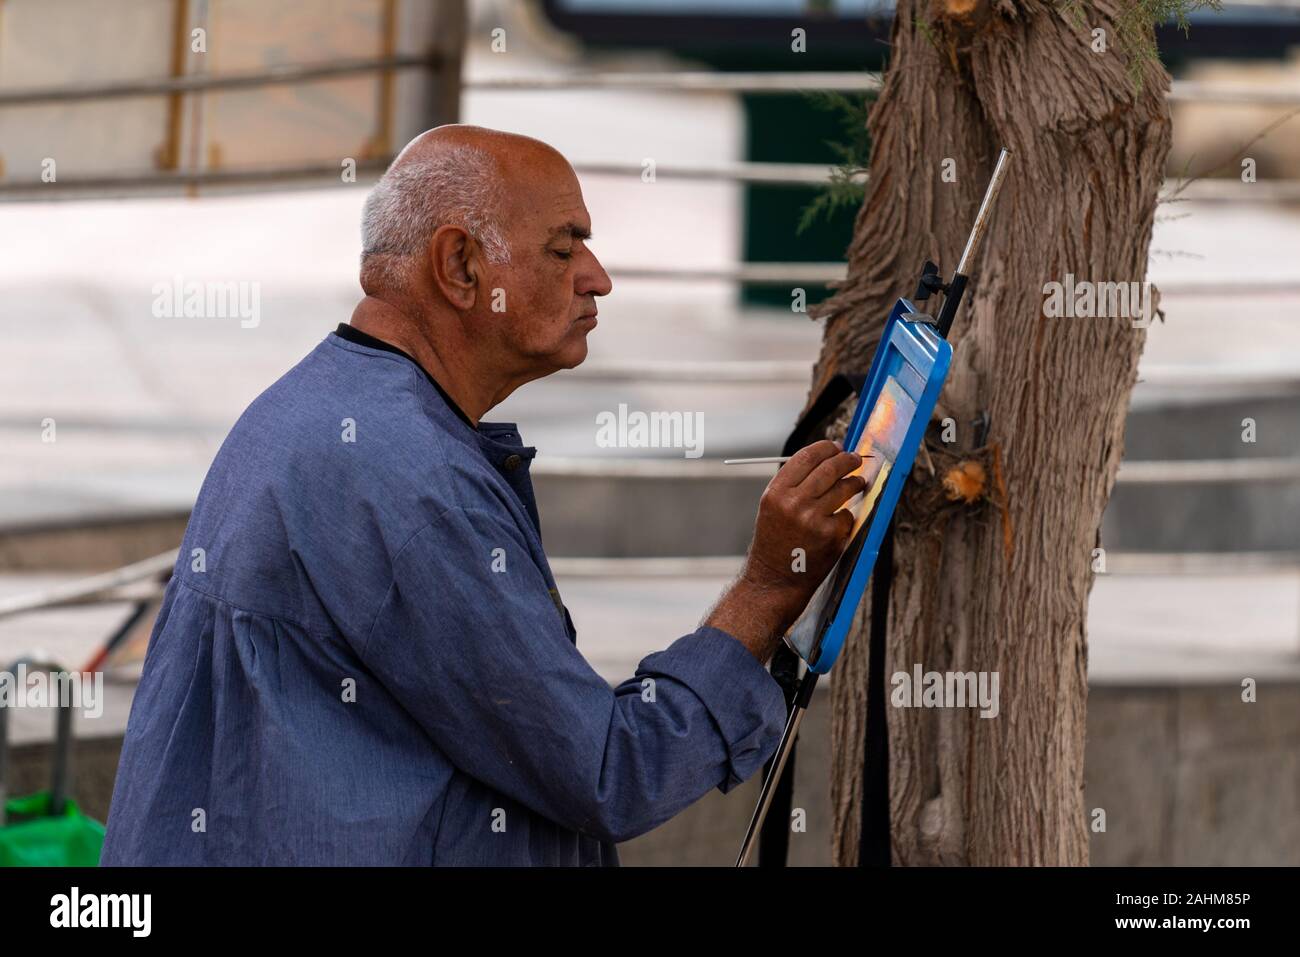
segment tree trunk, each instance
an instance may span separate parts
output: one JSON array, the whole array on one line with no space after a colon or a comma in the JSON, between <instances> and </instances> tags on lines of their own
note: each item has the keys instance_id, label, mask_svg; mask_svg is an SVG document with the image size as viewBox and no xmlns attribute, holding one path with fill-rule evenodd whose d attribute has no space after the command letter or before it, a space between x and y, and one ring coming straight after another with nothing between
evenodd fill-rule
<instances>
[{"instance_id":1,"label":"tree trunk","mask_svg":"<svg viewBox=\"0 0 1300 957\"><path fill-rule=\"evenodd\" d=\"M923 260L933 259L952 272L1001 145L1013 151L1011 170L972 273L972 287L950 336L957 354L935 418L956 421L957 441L945 444L933 422L896 515L895 571L886 648L885 696L896 671L987 672L998 674L1000 713L980 719L977 709L887 707L892 857L896 865L1080 865L1088 862L1089 820L1083 799L1087 656L1085 618L1102 515L1120 463L1125 419L1146 332L1129 318L1047 318L1044 283L1064 280L1144 281L1156 202L1170 140L1167 74L1157 61L1146 62L1136 83L1114 35L1118 4L1083 3L1081 23L1041 0L899 0L884 88L870 114L872 150L866 199L857 219L846 281L819 312L827 321L810 399L835 372L866 371L893 300L912 293ZM861 821L870 595L833 675L833 851L837 864L856 863ZM987 480L976 503L952 502L941 486L946 469L967 459L983 464ZM1106 30L1107 52L1093 52L1095 28ZM943 181L944 159L955 160L956 182Z\"/></svg>"}]
</instances>

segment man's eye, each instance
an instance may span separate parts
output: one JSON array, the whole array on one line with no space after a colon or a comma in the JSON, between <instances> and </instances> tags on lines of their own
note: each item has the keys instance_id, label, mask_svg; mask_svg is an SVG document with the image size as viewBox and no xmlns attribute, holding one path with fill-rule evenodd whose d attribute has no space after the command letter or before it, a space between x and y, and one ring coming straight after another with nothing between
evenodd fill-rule
<instances>
[{"instance_id":1,"label":"man's eye","mask_svg":"<svg viewBox=\"0 0 1300 957\"><path fill-rule=\"evenodd\" d=\"M552 250L553 254L562 259L570 259L572 256L572 250Z\"/></svg>"}]
</instances>

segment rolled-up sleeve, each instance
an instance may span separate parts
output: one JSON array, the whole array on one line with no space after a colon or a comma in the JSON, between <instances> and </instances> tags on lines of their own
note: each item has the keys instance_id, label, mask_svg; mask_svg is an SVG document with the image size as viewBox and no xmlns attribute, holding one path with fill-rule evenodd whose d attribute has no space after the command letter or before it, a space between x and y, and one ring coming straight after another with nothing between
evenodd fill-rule
<instances>
[{"instance_id":1,"label":"rolled-up sleeve","mask_svg":"<svg viewBox=\"0 0 1300 957\"><path fill-rule=\"evenodd\" d=\"M786 712L779 686L738 640L714 628L702 627L642 661L634 676L611 689L569 641L562 617L517 527L486 510L453 508L413 536L395 558L393 584L360 651L364 663L413 716L458 769L551 820L603 840L622 842L652 829L715 787L727 790L752 775L775 750Z\"/></svg>"}]
</instances>

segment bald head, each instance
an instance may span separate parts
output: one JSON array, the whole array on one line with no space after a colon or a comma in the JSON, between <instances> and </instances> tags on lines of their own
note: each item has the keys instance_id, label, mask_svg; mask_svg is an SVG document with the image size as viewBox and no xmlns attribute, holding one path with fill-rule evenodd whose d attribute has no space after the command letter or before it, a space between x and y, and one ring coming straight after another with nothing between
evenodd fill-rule
<instances>
[{"instance_id":1,"label":"bald head","mask_svg":"<svg viewBox=\"0 0 1300 957\"><path fill-rule=\"evenodd\" d=\"M421 133L404 148L378 182L365 203L362 221L361 285L367 292L407 287L417 280L420 262L434 233L443 225L460 226L481 246L485 258L493 264L509 264L511 252L503 221L518 212L507 184L525 185L529 175L541 172L573 176L571 167L557 150L531 137L468 125L446 125Z\"/></svg>"},{"instance_id":2,"label":"bald head","mask_svg":"<svg viewBox=\"0 0 1300 957\"><path fill-rule=\"evenodd\" d=\"M461 148L477 149L492 157L506 173L513 168L548 161L568 167L568 163L560 152L544 142L528 136L478 126L459 124L448 124L427 131L417 136L405 146L390 166L390 171L410 162L432 159L450 150Z\"/></svg>"}]
</instances>

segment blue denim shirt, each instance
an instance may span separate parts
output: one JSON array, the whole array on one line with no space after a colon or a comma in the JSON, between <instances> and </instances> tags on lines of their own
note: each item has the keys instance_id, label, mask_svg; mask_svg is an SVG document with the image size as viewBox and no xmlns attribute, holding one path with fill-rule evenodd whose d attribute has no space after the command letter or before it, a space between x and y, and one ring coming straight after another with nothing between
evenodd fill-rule
<instances>
[{"instance_id":1,"label":"blue denim shirt","mask_svg":"<svg viewBox=\"0 0 1300 957\"><path fill-rule=\"evenodd\" d=\"M755 772L775 749L786 711L776 682L735 638L705 626L642 660L635 675L612 689L583 659L544 554L528 467L535 454L511 424L468 424L410 358L331 335L248 407L225 441L203 484L151 640L126 732L102 857L104 865L589 865L618 863L614 845L653 829L715 787L726 791Z\"/></svg>"}]
</instances>

